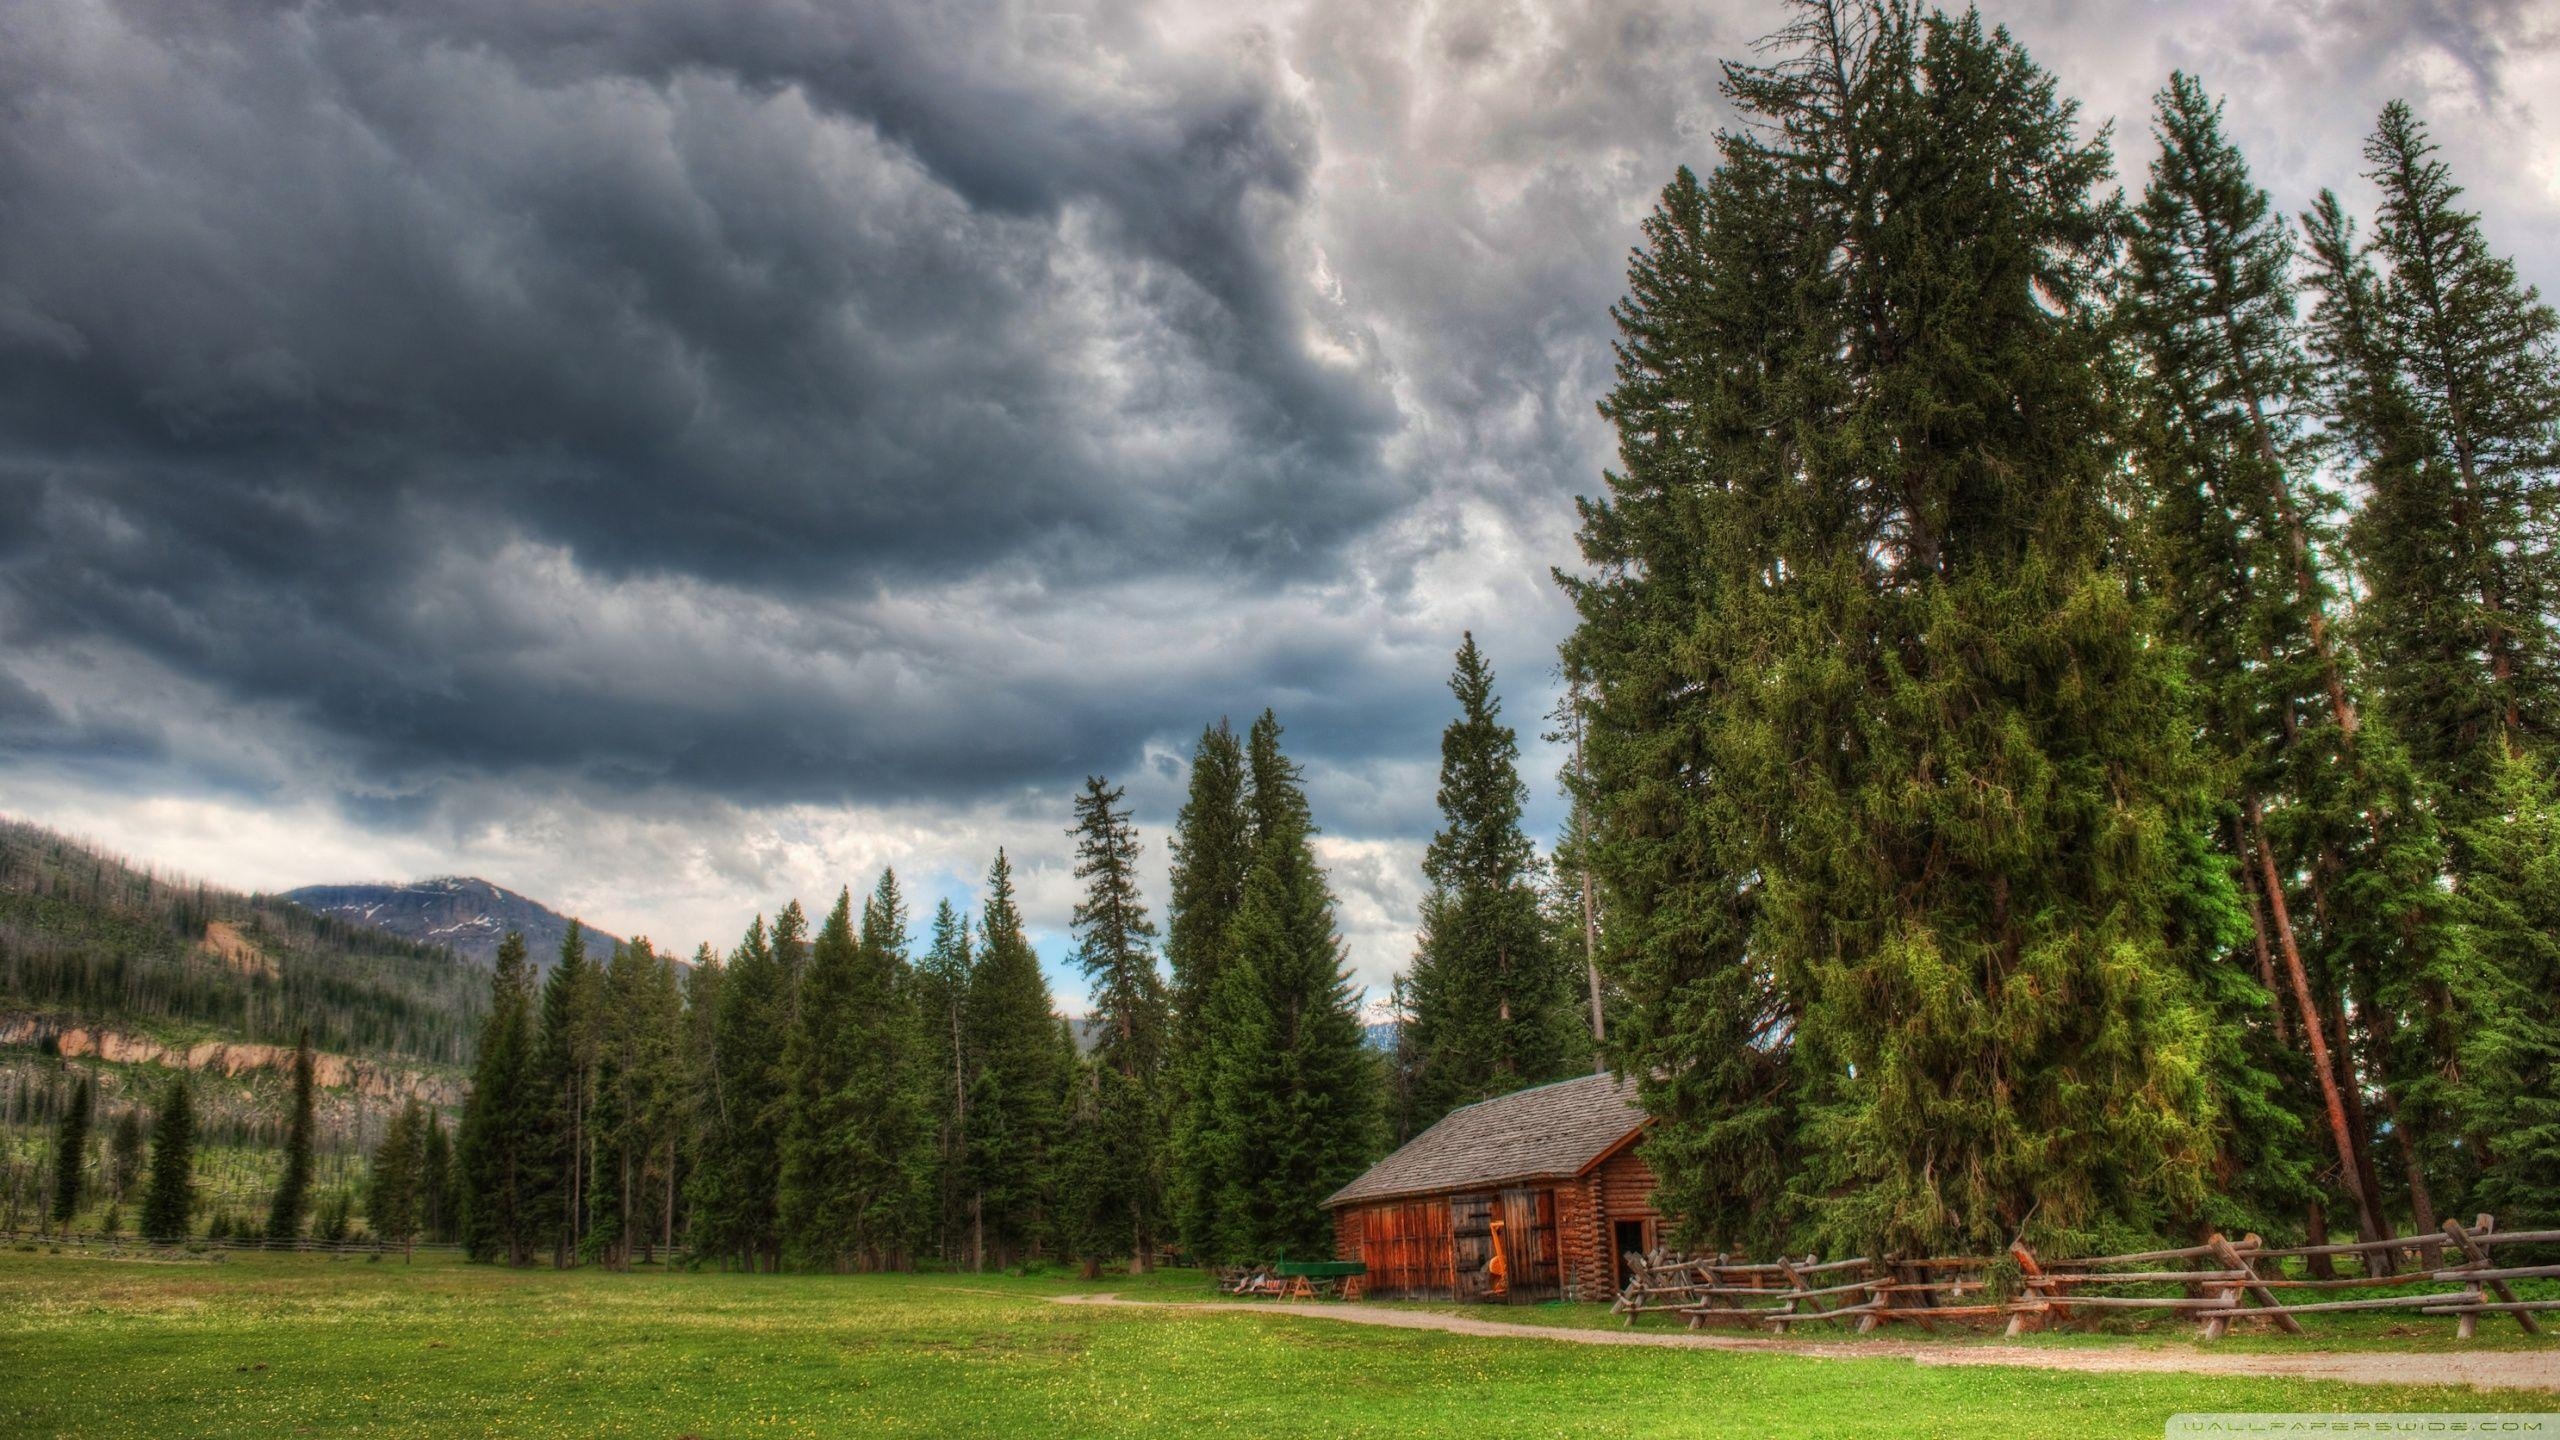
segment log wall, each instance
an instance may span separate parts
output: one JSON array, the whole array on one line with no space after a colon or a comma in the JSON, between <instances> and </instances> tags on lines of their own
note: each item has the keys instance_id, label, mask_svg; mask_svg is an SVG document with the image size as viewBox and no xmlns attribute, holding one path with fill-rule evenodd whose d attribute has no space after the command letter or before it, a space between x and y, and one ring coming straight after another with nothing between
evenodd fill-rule
<instances>
[{"instance_id":1,"label":"log wall","mask_svg":"<svg viewBox=\"0 0 2560 1440\"><path fill-rule=\"evenodd\" d=\"M1335 1253L1338 1259L1362 1261L1368 1268L1363 1290L1371 1295L1437 1299L1478 1299L1485 1278L1479 1272L1491 1241L1483 1221L1494 1213L1505 1217L1505 1247L1516 1298L1529 1299L1558 1295L1599 1303L1614 1300L1619 1281L1613 1238L1615 1222L1634 1221L1644 1225L1643 1249L1659 1245L1659 1221L1651 1205L1656 1178L1630 1146L1583 1177L1554 1183L1398 1199L1342 1207L1334 1213Z\"/></svg>"}]
</instances>

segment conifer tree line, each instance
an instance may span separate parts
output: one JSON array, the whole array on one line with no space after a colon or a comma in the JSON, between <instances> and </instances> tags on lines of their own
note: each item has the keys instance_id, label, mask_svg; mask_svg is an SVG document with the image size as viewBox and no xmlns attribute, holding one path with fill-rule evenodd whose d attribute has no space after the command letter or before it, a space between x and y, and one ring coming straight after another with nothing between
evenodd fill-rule
<instances>
[{"instance_id":1,"label":"conifer tree line","mask_svg":"<svg viewBox=\"0 0 2560 1440\"><path fill-rule=\"evenodd\" d=\"M540 987L520 936L502 944L469 1099L447 1160L436 1161L433 1119L404 1112L384 1136L368 1204L376 1234L397 1242L435 1230L423 1206L447 1200L453 1226L476 1258L513 1264L628 1264L663 1256L752 1271L1127 1262L1141 1269L1169 1251L1206 1259L1330 1255L1331 1233L1319 1202L1375 1158L1382 1086L1345 967L1300 774L1267 712L1242 741L1223 722L1203 734L1175 836L1173 900L1161 932L1137 883L1143 846L1121 788L1091 777L1075 800L1074 961L1090 983L1086 1045L1060 1015L1027 933L1009 857L998 851L974 914L942 901L920 940L897 874L887 870L859 900L845 888L815 925L797 901L753 922L726 956L703 947L681 971L637 937L599 964L575 925Z\"/></svg>"},{"instance_id":2,"label":"conifer tree line","mask_svg":"<svg viewBox=\"0 0 2560 1440\"><path fill-rule=\"evenodd\" d=\"M2155 102L2156 156L2136 198L2116 194L2109 145L2007 32L1907 0L1806 0L1758 63L1727 64L1722 88L1739 115L1705 178L1679 171L1647 221L1616 316L1618 467L1581 509L1582 572L1561 577L1581 616L1566 652L1586 760L1572 778L1606 922L1596 940L1613 996L1606 1058L1641 1084L1664 1205L1715 1248L1993 1252L2016 1236L2070 1249L2208 1230L2372 1237L2484 1208L2531 1223L2560 1217L2560 607L2553 562L2560 381L2553 312L2497 252L2412 110L2392 103L2365 144L2366 211L2326 191L2289 216L2254 181L2204 80L2173 74Z\"/></svg>"}]
</instances>

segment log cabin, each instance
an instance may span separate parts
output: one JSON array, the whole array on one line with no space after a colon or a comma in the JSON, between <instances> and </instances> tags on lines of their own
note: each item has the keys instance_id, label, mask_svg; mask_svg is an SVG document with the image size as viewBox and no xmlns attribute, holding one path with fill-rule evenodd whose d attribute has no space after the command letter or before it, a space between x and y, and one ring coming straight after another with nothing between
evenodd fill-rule
<instances>
[{"instance_id":1,"label":"log cabin","mask_svg":"<svg viewBox=\"0 0 2560 1440\"><path fill-rule=\"evenodd\" d=\"M1596 1074L1521 1091L1455 1109L1324 1202L1333 1215L1337 1258L1366 1264L1364 1293L1376 1297L1528 1301L1562 1297L1605 1303L1619 1291L1626 1252L1649 1253L1657 1245L1660 1220L1653 1207L1654 1176L1635 1149L1646 1123L1632 1082Z\"/></svg>"}]
</instances>

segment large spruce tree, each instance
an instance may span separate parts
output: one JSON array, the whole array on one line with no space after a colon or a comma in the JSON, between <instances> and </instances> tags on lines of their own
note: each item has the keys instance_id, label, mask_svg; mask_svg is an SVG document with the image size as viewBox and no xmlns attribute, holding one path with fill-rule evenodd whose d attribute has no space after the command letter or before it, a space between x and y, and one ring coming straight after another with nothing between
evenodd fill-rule
<instances>
[{"instance_id":1,"label":"large spruce tree","mask_svg":"<svg viewBox=\"0 0 2560 1440\"><path fill-rule=\"evenodd\" d=\"M727 972L722 956L706 941L699 946L681 982L679 1094L675 1109L676 1164L668 1180L675 1193L670 1197L668 1225L696 1255L716 1255L721 1252L708 1245L696 1221L695 1201L713 1139L723 1122L724 1108L715 1051L720 993Z\"/></svg>"},{"instance_id":2,"label":"large spruce tree","mask_svg":"<svg viewBox=\"0 0 2560 1440\"><path fill-rule=\"evenodd\" d=\"M1567 649L1567 669L1585 678L1583 801L1587 854L1611 922L1600 933L1602 967L1619 1000L1608 1015L1612 1062L1638 1079L1645 1106L1658 1118L1646 1141L1663 1208L1710 1245L1772 1254L1792 1237L1783 1201L1796 1166L1799 1089L1792 1081L1798 1007L1772 962L1748 946L1772 877L1762 874L1757 811L1777 808L1783 776L1772 717L1757 713L1751 654L1775 624L1778 597L1764 592L1787 449L1761 419L1780 403L1778 359L1793 320L1790 296L1809 260L1791 253L1789 205L1773 160L1738 142L1705 183L1681 168L1642 227L1646 242L1630 259L1628 296L1612 311L1619 330L1617 384L1601 407L1618 431L1620 465L1603 500L1579 502L1590 581L1560 575L1583 618Z\"/></svg>"},{"instance_id":3,"label":"large spruce tree","mask_svg":"<svg viewBox=\"0 0 2560 1440\"><path fill-rule=\"evenodd\" d=\"M189 1234L195 1200L194 1179L195 1122L191 1082L186 1072L173 1073L162 1094L154 1120L149 1174L138 1230L147 1239L166 1242L185 1238Z\"/></svg>"},{"instance_id":4,"label":"large spruce tree","mask_svg":"<svg viewBox=\"0 0 2560 1440\"><path fill-rule=\"evenodd\" d=\"M1765 64L1727 66L1726 91L1747 123L1722 136L1715 182L1674 181L1632 272L1614 417L1627 469L1586 512L1576 667L1595 681L1591 766L1612 915L1643 916L1603 937L1642 1017L1621 1053L1661 1117L1653 1152L1702 1229L1743 1240L1794 1233L1821 1245L1935 1250L2161 1231L2200 1209L2216 1148L2208 1012L2178 952L2173 902L2194 874L2182 832L2206 807L2174 664L2115 564L2109 403L2095 281L2109 257L2108 150L2078 134L2076 110L2006 33L1900 1L1806 3ZM1766 1214L1749 1186L1786 1175L1794 1216Z\"/></svg>"},{"instance_id":5,"label":"large spruce tree","mask_svg":"<svg viewBox=\"0 0 2560 1440\"><path fill-rule=\"evenodd\" d=\"M422 1160L420 1230L431 1242L452 1243L457 1237L454 1203L456 1174L451 1136L441 1118L431 1113L428 1119Z\"/></svg>"},{"instance_id":6,"label":"large spruce tree","mask_svg":"<svg viewBox=\"0 0 2560 1440\"><path fill-rule=\"evenodd\" d=\"M2535 1084L2560 1044L2560 1006L2536 957L2546 940L2515 900L2514 877L2533 870L2532 837L2547 834L2537 799L2550 793L2560 654L2554 634L2554 464L2560 464L2560 320L2494 251L2410 109L2388 105L2364 151L2382 202L2371 245L2363 245L2337 197L2325 192L2304 219L2320 301L2312 328L2329 414L2328 436L2367 498L2348 533L2364 592L2357 633L2377 679L2382 713L2403 742L2445 839L2439 882L2424 893L2452 920L2455 937L2356 997L2374 1051L2388 1062L2393 1134L2405 1149L2417 1223L2432 1221L2431 1186L2447 1208L2515 1190L2508 1158L2533 1149L2502 1138L2537 1134Z\"/></svg>"},{"instance_id":7,"label":"large spruce tree","mask_svg":"<svg viewBox=\"0 0 2560 1440\"><path fill-rule=\"evenodd\" d=\"M671 966L643 936L619 945L601 977L598 1058L593 1109L594 1177L587 1208L589 1233L599 1256L617 1269L628 1265L635 1249L671 1235L676 1138L682 1109L681 998Z\"/></svg>"},{"instance_id":8,"label":"large spruce tree","mask_svg":"<svg viewBox=\"0 0 2560 1440\"><path fill-rule=\"evenodd\" d=\"M113 1200L120 1203L128 1198L131 1190L142 1174L146 1152L144 1128L138 1107L128 1106L119 1112L109 1137L107 1178Z\"/></svg>"},{"instance_id":9,"label":"large spruce tree","mask_svg":"<svg viewBox=\"0 0 2560 1440\"><path fill-rule=\"evenodd\" d=\"M565 1267L579 1261L587 1229L589 1195L595 1146L593 1113L602 1039L603 977L586 948L582 924L572 919L542 993L535 1071L543 1120L540 1137L549 1159L548 1173L535 1193L556 1266Z\"/></svg>"},{"instance_id":10,"label":"large spruce tree","mask_svg":"<svg viewBox=\"0 0 2560 1440\"><path fill-rule=\"evenodd\" d=\"M1411 1065L1409 1126L1419 1131L1456 1106L1562 1077L1583 1068L1589 1049L1571 987L1576 974L1541 909L1541 865L1519 822L1527 791L1518 774L1517 734L1501 722L1490 669L1470 632L1464 636L1449 685L1460 712L1443 731L1438 799L1444 822L1425 853L1423 868L1431 887L1422 904L1422 929L1409 981Z\"/></svg>"},{"instance_id":11,"label":"large spruce tree","mask_svg":"<svg viewBox=\"0 0 2560 1440\"><path fill-rule=\"evenodd\" d=\"M422 1101L412 1095L394 1115L371 1158L365 1195L366 1215L373 1234L380 1242L401 1246L405 1258L411 1254L425 1207L427 1135L432 1123Z\"/></svg>"},{"instance_id":12,"label":"large spruce tree","mask_svg":"<svg viewBox=\"0 0 2560 1440\"><path fill-rule=\"evenodd\" d=\"M926 952L917 966L914 981L921 1029L920 1068L924 1077L928 1116L934 1136L929 1227L933 1251L948 1261L967 1254L970 1191L966 1167L968 1049L965 1042L966 1006L972 966L968 916L946 898L938 903Z\"/></svg>"},{"instance_id":13,"label":"large spruce tree","mask_svg":"<svg viewBox=\"0 0 2560 1440\"><path fill-rule=\"evenodd\" d=\"M291 1111L285 1149L284 1168L271 1202L265 1233L271 1239L291 1239L299 1235L308 1206L315 1122L314 1064L308 1027L301 1030L295 1050L292 1073Z\"/></svg>"},{"instance_id":14,"label":"large spruce tree","mask_svg":"<svg viewBox=\"0 0 2560 1440\"><path fill-rule=\"evenodd\" d=\"M2217 1001L2225 1159L2213 1217L2227 1228L2265 1228L2268 1211L2304 1196L2305 1156L2287 1131L2247 1123L2283 1114L2267 1097L2280 1078L2313 1120L2364 1239L2388 1232L2362 1096L2384 1080L2378 1055L2360 1065L2336 1028L2355 994L2367 1004L2459 942L2442 923L2437 835L2387 723L2375 718L2335 620L2333 500L2309 478L2317 463L2302 422L2313 409L2312 373L2297 324L2290 235L2221 129L2220 108L2191 76L2177 75L2158 98L2155 127L2161 148L2134 223L2124 314L2145 366L2133 451L2146 502L2146 566L2189 665L2204 746L2226 795L2215 836L2245 896L2242 955L2198 954L2200 990ZM2403 1146L2414 1144L2410 1112L2395 1116Z\"/></svg>"},{"instance_id":15,"label":"large spruce tree","mask_svg":"<svg viewBox=\"0 0 2560 1440\"><path fill-rule=\"evenodd\" d=\"M776 954L775 937L786 933L795 951L799 947L799 908L795 900L772 930L757 916L717 982L706 1063L713 1104L693 1182L694 1249L743 1269L774 1268L780 1262L779 1205L781 1137L788 1089L781 1055L794 1007L793 978Z\"/></svg>"},{"instance_id":16,"label":"large spruce tree","mask_svg":"<svg viewBox=\"0 0 2560 1440\"><path fill-rule=\"evenodd\" d=\"M77 1079L70 1101L63 1113L57 1129L54 1160L54 1186L48 1213L52 1225L66 1231L76 1216L84 1194L89 1140L94 1109L94 1088L88 1076Z\"/></svg>"},{"instance_id":17,"label":"large spruce tree","mask_svg":"<svg viewBox=\"0 0 2560 1440\"><path fill-rule=\"evenodd\" d=\"M847 1272L904 1262L919 1219L931 1144L919 1065L921 1038L907 971L908 922L894 872L885 872L863 909L859 936L855 932L849 891L842 892L814 942L785 1059L789 1085L780 1214L787 1250L798 1264Z\"/></svg>"},{"instance_id":18,"label":"large spruce tree","mask_svg":"<svg viewBox=\"0 0 2560 1440\"><path fill-rule=\"evenodd\" d=\"M1139 892L1136 866L1141 848L1121 790L1091 776L1076 801L1077 878L1086 882L1086 896L1073 912L1071 925L1078 941L1076 959L1088 981L1096 1048L1082 1127L1089 1163L1078 1195L1089 1254L1116 1253L1125 1245L1134 1273L1150 1270L1166 1211L1167 1041L1171 1017L1166 988L1151 947L1157 933Z\"/></svg>"},{"instance_id":19,"label":"large spruce tree","mask_svg":"<svg viewBox=\"0 0 2560 1440\"><path fill-rule=\"evenodd\" d=\"M2553 350L2560 319L2489 244L2425 131L2404 103L2387 106L2364 153L2382 197L2372 246L2381 268L2369 353L2396 381L2435 481L2407 509L2442 509L2426 523L2398 525L2398 505L2358 529L2359 559L2375 591L2377 629L2391 631L2385 681L2411 748L2459 824L2478 816L2495 780L2487 759L2502 749L2546 749L2560 737L2560 653L2550 621L2560 600L2560 557L2554 554L2555 470L2560 464L2560 356Z\"/></svg>"},{"instance_id":20,"label":"large spruce tree","mask_svg":"<svg viewBox=\"0 0 2560 1440\"><path fill-rule=\"evenodd\" d=\"M1268 710L1253 725L1247 744L1253 859L1201 1029L1211 1057L1213 1127L1207 1152L1216 1162L1216 1227L1205 1259L1330 1256L1332 1224L1321 1201L1360 1173L1372 1157L1381 1085L1359 1015L1360 996L1346 973L1329 890L1312 848L1314 829L1297 768L1280 747L1281 727Z\"/></svg>"},{"instance_id":21,"label":"large spruce tree","mask_svg":"<svg viewBox=\"0 0 2560 1440\"><path fill-rule=\"evenodd\" d=\"M1243 746L1223 719L1205 729L1193 751L1186 797L1171 840L1172 861L1166 949L1173 1001L1168 1103L1174 1117L1168 1201L1182 1249L1193 1257L1215 1254L1226 1165L1216 1109L1214 1068L1219 1051L1206 1031L1209 1005L1225 956L1253 855Z\"/></svg>"},{"instance_id":22,"label":"large spruce tree","mask_svg":"<svg viewBox=\"0 0 2560 1440\"><path fill-rule=\"evenodd\" d=\"M483 1025L473 1079L457 1142L457 1165L462 1178L461 1236L473 1259L527 1264L543 1238L538 1204L549 1166L540 1090L534 1068L537 1038L533 1010L533 978L522 935L511 930L502 940L495 960L490 1011Z\"/></svg>"},{"instance_id":23,"label":"large spruce tree","mask_svg":"<svg viewBox=\"0 0 2560 1440\"><path fill-rule=\"evenodd\" d=\"M2497 758L2485 806L2491 817L2475 822L2465 835L2468 863L2460 909L2495 987L2488 996L2489 1022L2463 1051L2463 1113L2477 1142L2480 1177L2474 1198L2480 1208L2502 1216L2560 1216L2560 790L2547 765L2521 754Z\"/></svg>"},{"instance_id":24,"label":"large spruce tree","mask_svg":"<svg viewBox=\"0 0 2560 1440\"><path fill-rule=\"evenodd\" d=\"M967 1095L967 1168L969 1176L973 1265L1005 1267L1046 1250L1050 1243L1056 1176L1053 1169L1070 1079L1051 994L1021 921L1008 858L1000 849L990 869L977 953L965 1006L965 1040L972 1070Z\"/></svg>"}]
</instances>

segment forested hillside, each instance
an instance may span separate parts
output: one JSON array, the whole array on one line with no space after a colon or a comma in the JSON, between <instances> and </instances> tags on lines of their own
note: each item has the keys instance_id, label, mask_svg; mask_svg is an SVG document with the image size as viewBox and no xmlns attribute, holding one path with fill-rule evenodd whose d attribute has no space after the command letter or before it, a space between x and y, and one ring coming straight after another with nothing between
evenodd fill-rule
<instances>
[{"instance_id":1,"label":"forested hillside","mask_svg":"<svg viewBox=\"0 0 2560 1440\"><path fill-rule=\"evenodd\" d=\"M0 1018L38 1017L45 1034L72 1023L144 1035L166 1042L241 1041L290 1047L306 1027L318 1050L449 1067L468 1063L487 1000L486 971L438 947L402 940L270 897L248 895L153 874L59 834L17 822L0 822Z\"/></svg>"},{"instance_id":2,"label":"forested hillside","mask_svg":"<svg viewBox=\"0 0 2560 1440\"><path fill-rule=\"evenodd\" d=\"M191 1166L197 1207L218 1230L262 1212L276 1183L293 1116L293 1049L307 1028L313 1055L311 1184L345 1208L366 1154L404 1103L456 1109L487 1003L487 968L445 950L318 914L275 897L247 895L155 873L71 838L24 823L0 821L0 1224L24 1224L39 1201L53 1194L59 1172L59 1128L74 1110L90 1115L88 1185L77 1221L98 1227L139 1200L139 1135L159 1114L173 1077L187 1075L195 1145ZM126 1131L135 1139L129 1154L113 1138Z\"/></svg>"}]
</instances>

